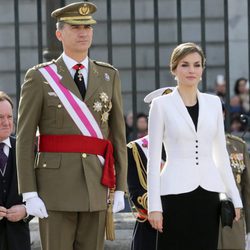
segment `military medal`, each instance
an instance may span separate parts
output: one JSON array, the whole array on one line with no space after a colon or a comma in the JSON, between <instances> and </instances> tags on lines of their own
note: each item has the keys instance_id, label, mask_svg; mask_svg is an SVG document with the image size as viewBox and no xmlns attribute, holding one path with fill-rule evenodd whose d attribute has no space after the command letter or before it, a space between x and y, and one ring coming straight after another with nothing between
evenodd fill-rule
<instances>
[{"instance_id":1,"label":"military medal","mask_svg":"<svg viewBox=\"0 0 250 250\"><path fill-rule=\"evenodd\" d=\"M95 103L94 101L93 107L94 111L99 112L102 110L103 106L101 102L97 101Z\"/></svg>"},{"instance_id":2,"label":"military medal","mask_svg":"<svg viewBox=\"0 0 250 250\"><path fill-rule=\"evenodd\" d=\"M78 76L77 76L80 82L81 80L82 82L82 77L83 77L82 73L78 72Z\"/></svg>"},{"instance_id":3,"label":"military medal","mask_svg":"<svg viewBox=\"0 0 250 250\"><path fill-rule=\"evenodd\" d=\"M104 92L102 92L102 94L101 92L99 96L100 98L103 103L107 103L108 101L108 95Z\"/></svg>"},{"instance_id":4,"label":"military medal","mask_svg":"<svg viewBox=\"0 0 250 250\"><path fill-rule=\"evenodd\" d=\"M109 117L109 113L107 112L105 112L103 113L101 118L102 122L107 122Z\"/></svg>"},{"instance_id":5,"label":"military medal","mask_svg":"<svg viewBox=\"0 0 250 250\"><path fill-rule=\"evenodd\" d=\"M107 93L103 92L102 91L99 95L99 100L95 101L93 105L93 108L95 112L101 112L101 119L102 123L104 123L108 121L109 117L109 113L112 108L112 102L110 101L108 96Z\"/></svg>"},{"instance_id":6,"label":"military medal","mask_svg":"<svg viewBox=\"0 0 250 250\"><path fill-rule=\"evenodd\" d=\"M104 74L104 78L106 81L110 81L110 77L108 73L106 73Z\"/></svg>"},{"instance_id":7,"label":"military medal","mask_svg":"<svg viewBox=\"0 0 250 250\"><path fill-rule=\"evenodd\" d=\"M242 175L238 174L236 176L236 181L239 185L241 182L241 176Z\"/></svg>"},{"instance_id":8,"label":"military medal","mask_svg":"<svg viewBox=\"0 0 250 250\"><path fill-rule=\"evenodd\" d=\"M239 163L239 172L241 172L242 173L245 168L244 159L243 153L238 153L237 156Z\"/></svg>"}]
</instances>

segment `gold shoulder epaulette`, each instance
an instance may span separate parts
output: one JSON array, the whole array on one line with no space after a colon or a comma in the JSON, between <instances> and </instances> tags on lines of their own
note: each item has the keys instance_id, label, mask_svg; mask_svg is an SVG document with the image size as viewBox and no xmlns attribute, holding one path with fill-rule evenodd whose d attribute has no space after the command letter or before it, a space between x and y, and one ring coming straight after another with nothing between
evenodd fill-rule
<instances>
[{"instance_id":1,"label":"gold shoulder epaulette","mask_svg":"<svg viewBox=\"0 0 250 250\"><path fill-rule=\"evenodd\" d=\"M54 63L54 60L52 60L52 61L40 63L40 64L34 66L34 69L37 70L40 68L44 67L53 63Z\"/></svg>"},{"instance_id":2,"label":"gold shoulder epaulette","mask_svg":"<svg viewBox=\"0 0 250 250\"><path fill-rule=\"evenodd\" d=\"M132 149L134 145L134 142L129 142L127 145L128 148Z\"/></svg>"},{"instance_id":3,"label":"gold shoulder epaulette","mask_svg":"<svg viewBox=\"0 0 250 250\"><path fill-rule=\"evenodd\" d=\"M143 163L135 141L133 141L129 143L126 146L132 150L132 154L135 162L135 165L137 169L138 176L140 183L141 186L146 190L147 190L147 185L146 181L147 177L146 178L147 173L146 168Z\"/></svg>"},{"instance_id":4,"label":"gold shoulder epaulette","mask_svg":"<svg viewBox=\"0 0 250 250\"><path fill-rule=\"evenodd\" d=\"M227 134L228 137L233 140L240 142L244 144L246 143L243 139L237 136L231 134Z\"/></svg>"},{"instance_id":5,"label":"gold shoulder epaulette","mask_svg":"<svg viewBox=\"0 0 250 250\"><path fill-rule=\"evenodd\" d=\"M115 70L117 69L112 65L108 63L94 60L93 62L98 65L111 68Z\"/></svg>"}]
</instances>

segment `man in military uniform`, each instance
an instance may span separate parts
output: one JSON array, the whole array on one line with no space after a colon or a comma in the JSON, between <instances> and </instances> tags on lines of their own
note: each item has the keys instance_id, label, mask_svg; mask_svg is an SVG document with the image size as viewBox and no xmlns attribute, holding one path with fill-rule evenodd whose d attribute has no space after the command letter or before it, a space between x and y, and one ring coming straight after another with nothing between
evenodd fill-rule
<instances>
[{"instance_id":1,"label":"man in military uniform","mask_svg":"<svg viewBox=\"0 0 250 250\"><path fill-rule=\"evenodd\" d=\"M250 232L250 165L249 156L247 148L247 144L240 138L230 134L226 134L227 149L229 154L230 160L231 165L235 180L243 201L243 213L239 221L234 221L232 228L228 227L220 228L218 249L230 249L245 250L245 234Z\"/></svg>"},{"instance_id":2,"label":"man in military uniform","mask_svg":"<svg viewBox=\"0 0 250 250\"><path fill-rule=\"evenodd\" d=\"M108 188L115 189L114 196L113 212L118 212L124 208L124 193L126 185L126 156L125 129L122 111L122 104L120 80L118 70L106 63L95 61L88 58L88 51L92 42L93 30L92 25L97 22L91 16L96 10L96 6L89 2L79 2L70 4L52 12L52 17L57 19L56 37L62 42L64 52L58 59L30 68L26 74L22 88L18 114L17 141L17 157L19 189L23 195L28 213L40 217L39 221L41 240L43 250L103 250L108 193ZM37 154L34 158L34 147L37 128L39 133Z\"/></svg>"},{"instance_id":3,"label":"man in military uniform","mask_svg":"<svg viewBox=\"0 0 250 250\"><path fill-rule=\"evenodd\" d=\"M131 250L157 250L157 232L150 224L147 219L147 165L148 143L148 136L145 136L134 141L132 141L127 144L128 150L128 180L129 196L132 210L136 216L136 221L133 234L131 245ZM168 88L164 88L158 89L150 93L144 98L144 102L150 103L155 97L170 93L172 92L172 88ZM166 156L163 148L162 155L162 167L166 160Z\"/></svg>"}]
</instances>

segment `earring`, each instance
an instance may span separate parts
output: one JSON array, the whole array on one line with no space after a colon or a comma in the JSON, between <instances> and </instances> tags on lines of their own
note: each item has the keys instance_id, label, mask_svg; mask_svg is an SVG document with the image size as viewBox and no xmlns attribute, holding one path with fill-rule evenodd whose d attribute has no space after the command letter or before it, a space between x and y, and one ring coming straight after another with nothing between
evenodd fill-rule
<instances>
[{"instance_id":1,"label":"earring","mask_svg":"<svg viewBox=\"0 0 250 250\"><path fill-rule=\"evenodd\" d=\"M200 81L202 81L202 77L200 77Z\"/></svg>"},{"instance_id":2,"label":"earring","mask_svg":"<svg viewBox=\"0 0 250 250\"><path fill-rule=\"evenodd\" d=\"M175 80L177 81L177 79L178 81L177 76L175 76L174 79Z\"/></svg>"}]
</instances>

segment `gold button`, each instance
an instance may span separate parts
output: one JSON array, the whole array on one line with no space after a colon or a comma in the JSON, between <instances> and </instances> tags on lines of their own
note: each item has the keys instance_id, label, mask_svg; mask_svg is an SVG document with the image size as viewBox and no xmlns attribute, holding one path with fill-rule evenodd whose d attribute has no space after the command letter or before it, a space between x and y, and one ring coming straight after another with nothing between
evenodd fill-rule
<instances>
[{"instance_id":1,"label":"gold button","mask_svg":"<svg viewBox=\"0 0 250 250\"><path fill-rule=\"evenodd\" d=\"M86 158L87 156L86 152L85 154L84 152L82 155L83 158Z\"/></svg>"},{"instance_id":2,"label":"gold button","mask_svg":"<svg viewBox=\"0 0 250 250\"><path fill-rule=\"evenodd\" d=\"M45 163L44 162L43 167L46 167L48 165Z\"/></svg>"},{"instance_id":3,"label":"gold button","mask_svg":"<svg viewBox=\"0 0 250 250\"><path fill-rule=\"evenodd\" d=\"M63 106L60 104L58 104L58 108L61 108Z\"/></svg>"}]
</instances>

